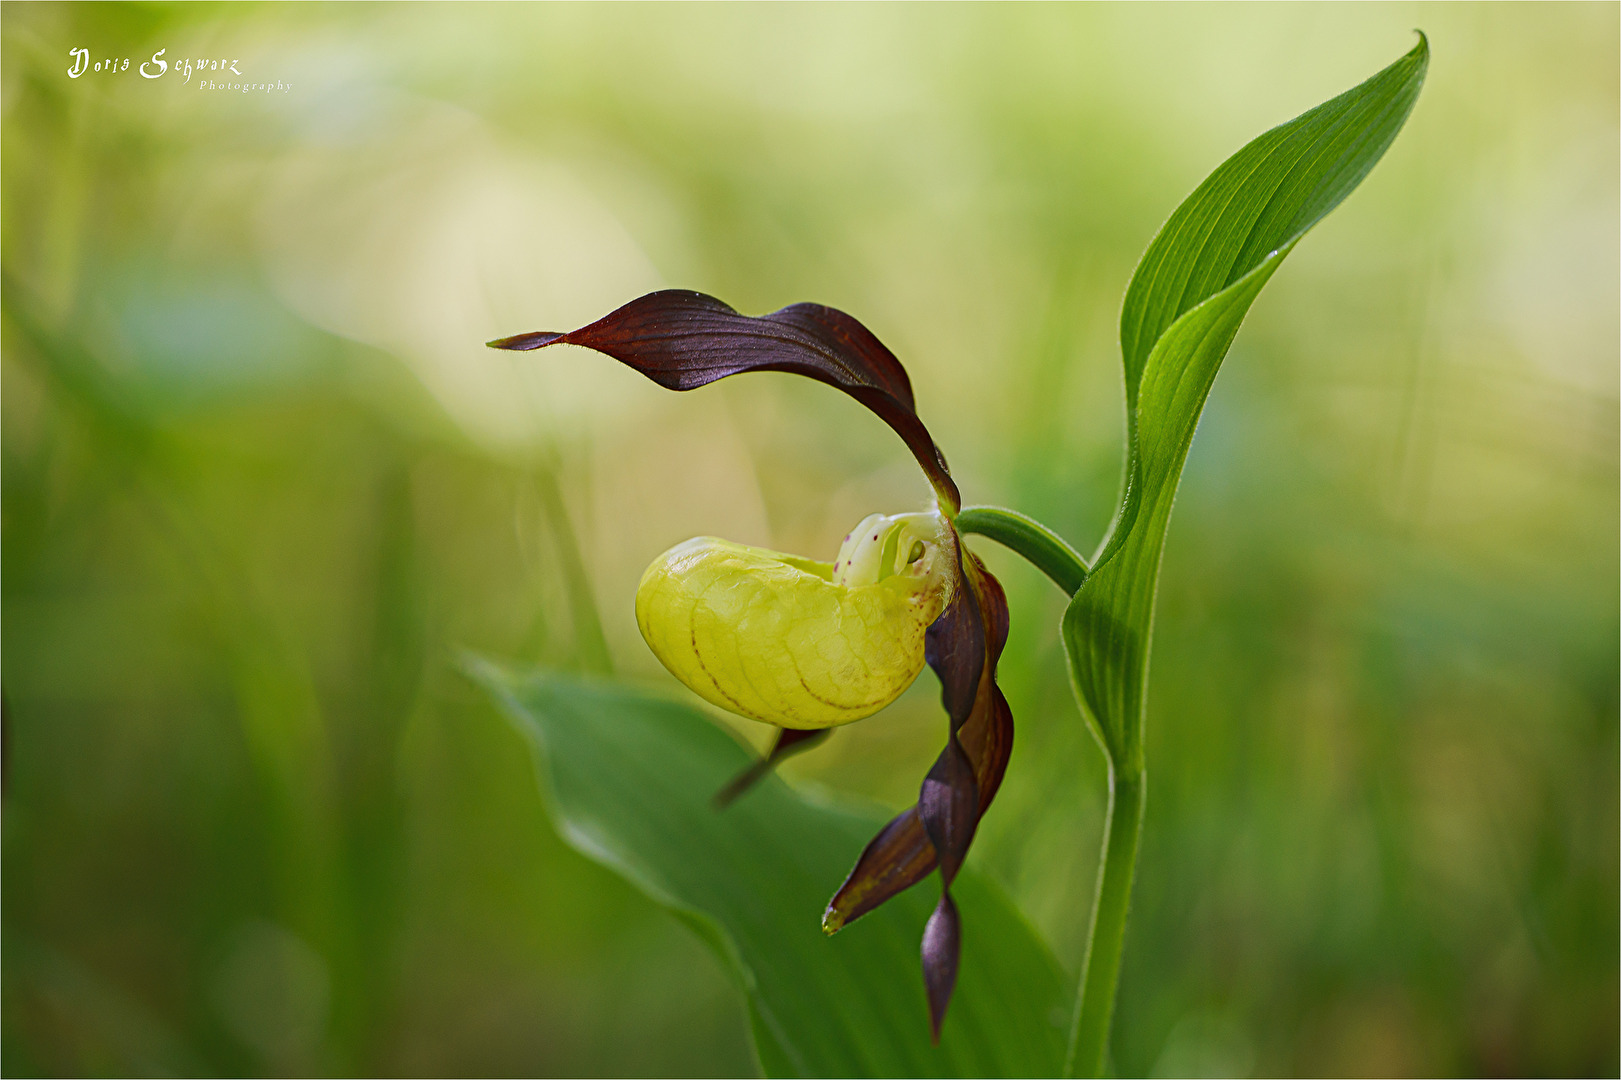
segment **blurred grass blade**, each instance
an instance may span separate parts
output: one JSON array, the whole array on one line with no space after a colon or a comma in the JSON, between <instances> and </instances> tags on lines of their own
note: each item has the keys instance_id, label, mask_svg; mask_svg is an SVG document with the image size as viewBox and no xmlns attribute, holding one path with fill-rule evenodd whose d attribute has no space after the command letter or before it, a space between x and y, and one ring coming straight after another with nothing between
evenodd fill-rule
<instances>
[{"instance_id":1,"label":"blurred grass blade","mask_svg":"<svg viewBox=\"0 0 1621 1080\"><path fill-rule=\"evenodd\" d=\"M1369 80L1252 141L1221 165L1171 216L1144 254L1127 291L1121 322L1128 428L1128 484L1116 522L1088 578L1065 612L1063 631L1076 689L1115 767L1133 775L1141 769L1144 693L1159 560L1180 473L1209 388L1250 304L1299 238L1349 194L1389 147L1413 108L1428 66L1428 45L1422 34L1415 49Z\"/></svg>"},{"instance_id":2,"label":"blurred grass blade","mask_svg":"<svg viewBox=\"0 0 1621 1080\"><path fill-rule=\"evenodd\" d=\"M976 930L965 940L957 998L938 1048L930 1045L927 1007L918 969L918 940L933 899L914 889L829 938L820 929L823 906L882 819L807 802L772 775L725 812L716 812L710 798L751 761L748 753L697 709L615 684L550 673L512 673L472 658L465 665L532 742L557 829L577 849L621 874L690 924L717 952L745 994L758 1055L767 1075L839 1076L1055 1075L1061 1067L1068 994L1050 952L1000 893L970 871L959 877L955 896Z\"/></svg>"}]
</instances>

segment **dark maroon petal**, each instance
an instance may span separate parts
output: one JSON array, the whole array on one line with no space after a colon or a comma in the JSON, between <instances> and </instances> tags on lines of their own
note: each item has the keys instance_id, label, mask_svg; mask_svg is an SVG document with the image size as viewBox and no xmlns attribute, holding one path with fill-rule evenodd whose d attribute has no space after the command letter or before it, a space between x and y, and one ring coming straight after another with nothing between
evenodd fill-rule
<instances>
[{"instance_id":1,"label":"dark maroon petal","mask_svg":"<svg viewBox=\"0 0 1621 1080\"><path fill-rule=\"evenodd\" d=\"M978 792L979 816L983 817L998 791L1010 757L1014 732L1011 711L1006 699L998 687L991 685L988 707L978 709L958 737L974 766Z\"/></svg>"},{"instance_id":2,"label":"dark maroon petal","mask_svg":"<svg viewBox=\"0 0 1621 1080\"><path fill-rule=\"evenodd\" d=\"M966 855L978 821L978 794L974 768L954 732L946 747L922 783L918 805L919 816L935 852L945 886L950 887Z\"/></svg>"},{"instance_id":3,"label":"dark maroon petal","mask_svg":"<svg viewBox=\"0 0 1621 1080\"><path fill-rule=\"evenodd\" d=\"M764 370L796 373L830 384L860 401L895 430L915 455L950 514L956 512L961 501L944 459L916 413L910 382L899 360L868 330L848 314L818 304L800 303L761 317L746 317L716 298L688 290L667 290L645 295L585 327L568 333L534 332L489 342L493 348L528 350L559 343L584 346L610 355L671 390L690 390L736 373Z\"/></svg>"},{"instance_id":4,"label":"dark maroon petal","mask_svg":"<svg viewBox=\"0 0 1621 1080\"><path fill-rule=\"evenodd\" d=\"M743 770L713 797L713 802L717 809L723 809L748 790L777 766L783 760L817 744L830 733L830 729L779 729L771 750L766 755Z\"/></svg>"},{"instance_id":5,"label":"dark maroon petal","mask_svg":"<svg viewBox=\"0 0 1621 1080\"><path fill-rule=\"evenodd\" d=\"M932 1040L938 1045L943 1020L952 995L959 967L961 930L958 911L948 892L943 893L924 930L921 949L924 977L930 1012Z\"/></svg>"},{"instance_id":6,"label":"dark maroon petal","mask_svg":"<svg viewBox=\"0 0 1621 1080\"><path fill-rule=\"evenodd\" d=\"M942 702L950 720L950 732L955 733L964 725L972 713L985 672L986 646L985 627L975 590L968 585L961 558L963 550L961 539L953 534L956 558L956 581L951 600L943 613L928 629L925 636L925 659L941 682Z\"/></svg>"},{"instance_id":7,"label":"dark maroon petal","mask_svg":"<svg viewBox=\"0 0 1621 1080\"><path fill-rule=\"evenodd\" d=\"M999 583L969 550L961 549L965 579L978 600L985 650L983 671L969 716L958 732L958 739L974 769L977 788L977 816L982 818L996 795L1009 761L1013 736L1013 720L1008 703L995 683L995 670L1008 634L1008 610L1005 595ZM934 848L916 806L893 819L863 851L852 871L828 905L823 921L825 931L832 933L928 876L938 865Z\"/></svg>"},{"instance_id":8,"label":"dark maroon petal","mask_svg":"<svg viewBox=\"0 0 1621 1080\"><path fill-rule=\"evenodd\" d=\"M942 690L942 702L950 719L947 745L922 784L918 806L920 818L934 848L946 887L954 879L973 837L981 811L975 764L959 741L960 733L982 708L995 705L994 664L1005 638L1005 600L998 584L990 594L985 583L990 577L954 533L958 585L945 612L926 632L926 659L938 676ZM980 593L1002 604L1002 612L992 612L993 622L988 625L980 604ZM996 633L994 652L987 631ZM1000 770L993 781L1000 783Z\"/></svg>"},{"instance_id":9,"label":"dark maroon petal","mask_svg":"<svg viewBox=\"0 0 1621 1080\"><path fill-rule=\"evenodd\" d=\"M1005 591L973 553L965 550L964 566L965 578L975 592L982 618L985 644L985 672L980 681L972 713L957 735L975 768L981 818L991 804L1004 776L1011 752L1014 728L1011 710L995 679L997 666L1008 636L1009 618Z\"/></svg>"},{"instance_id":10,"label":"dark maroon petal","mask_svg":"<svg viewBox=\"0 0 1621 1080\"><path fill-rule=\"evenodd\" d=\"M852 871L826 908L823 918L823 931L831 934L928 876L936 867L935 851L923 827L915 805L891 820L865 848Z\"/></svg>"}]
</instances>

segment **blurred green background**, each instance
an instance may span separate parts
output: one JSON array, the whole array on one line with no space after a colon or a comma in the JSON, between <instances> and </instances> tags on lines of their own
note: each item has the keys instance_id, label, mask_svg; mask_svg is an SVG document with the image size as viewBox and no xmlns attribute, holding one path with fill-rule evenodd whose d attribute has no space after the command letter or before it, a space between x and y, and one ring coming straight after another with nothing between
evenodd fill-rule
<instances>
[{"instance_id":1,"label":"blurred green background","mask_svg":"<svg viewBox=\"0 0 1621 1080\"><path fill-rule=\"evenodd\" d=\"M719 965L675 919L558 840L546 821L524 744L452 667L457 648L673 686L637 638L630 601L643 566L668 545L701 532L826 558L863 514L920 506L928 490L898 439L855 404L807 381L760 374L678 397L593 353L496 354L480 342L526 329L569 329L657 286L697 287L753 314L812 299L853 312L902 357L968 500L1020 507L1089 549L1105 526L1120 473L1119 301L1138 255L1180 198L1244 141L1372 74L1429 32L1435 61L1412 121L1364 186L1305 242L1258 302L1217 383L1189 461L1164 563L1150 705L1148 819L1116 1022L1114 1065L1123 1074L1615 1074L1618 1068L1618 6L109 6L6 3L0 33L3 108L4 1072L22 1074L751 1074L742 1008ZM1008 780L973 852L1076 970L1095 872L1102 763L1073 706L1056 631L1062 596L995 545L976 543L1008 587L1014 623L1001 675L1020 727ZM791 763L790 780L905 805L938 749L943 722L928 675L899 704ZM216 72L137 77L159 48L167 61L222 57L285 93L199 90ZM67 75L74 47L131 69Z\"/></svg>"}]
</instances>

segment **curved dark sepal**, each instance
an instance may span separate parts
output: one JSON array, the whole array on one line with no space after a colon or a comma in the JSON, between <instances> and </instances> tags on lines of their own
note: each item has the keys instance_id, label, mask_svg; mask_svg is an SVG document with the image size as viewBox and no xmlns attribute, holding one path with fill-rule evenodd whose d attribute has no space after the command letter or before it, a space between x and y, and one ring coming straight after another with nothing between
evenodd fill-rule
<instances>
[{"instance_id":1,"label":"curved dark sepal","mask_svg":"<svg viewBox=\"0 0 1621 1080\"><path fill-rule=\"evenodd\" d=\"M587 347L614 357L666 388L687 391L740 372L766 370L801 374L838 388L862 403L899 434L927 474L948 514L956 514L961 499L940 451L916 413L910 382L900 361L868 329L848 314L819 304L799 303L761 317L746 317L715 297L689 290L664 290L640 297L584 328L564 333L537 331L488 342L491 347L524 351L564 343Z\"/></svg>"},{"instance_id":2,"label":"curved dark sepal","mask_svg":"<svg viewBox=\"0 0 1621 1080\"><path fill-rule=\"evenodd\" d=\"M938 1045L943 1020L953 992L959 967L961 934L959 913L949 893L943 891L936 908L925 926L921 947L923 973L929 1007L932 1041Z\"/></svg>"},{"instance_id":3,"label":"curved dark sepal","mask_svg":"<svg viewBox=\"0 0 1621 1080\"><path fill-rule=\"evenodd\" d=\"M716 809L724 809L767 775L783 760L820 743L830 733L830 729L784 729L779 729L770 751L766 755L743 770L712 797L712 802Z\"/></svg>"}]
</instances>

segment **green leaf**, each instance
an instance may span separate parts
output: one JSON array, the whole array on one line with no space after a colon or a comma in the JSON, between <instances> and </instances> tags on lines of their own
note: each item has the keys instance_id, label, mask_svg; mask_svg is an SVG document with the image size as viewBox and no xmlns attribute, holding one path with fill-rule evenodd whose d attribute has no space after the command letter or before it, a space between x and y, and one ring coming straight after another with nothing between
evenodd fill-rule
<instances>
[{"instance_id":1,"label":"green leaf","mask_svg":"<svg viewBox=\"0 0 1621 1080\"><path fill-rule=\"evenodd\" d=\"M1128 479L1119 514L1089 576L1065 611L1063 633L1077 694L1115 768L1131 776L1141 773L1148 660L1160 558L1179 477L1206 397L1240 323L1257 294L1300 238L1354 189L1396 137L1416 101L1428 64L1428 44L1421 33L1418 45L1397 62L1351 90L1252 141L1213 172L1173 214L1147 249L1127 291L1120 325L1127 400Z\"/></svg>"},{"instance_id":2,"label":"green leaf","mask_svg":"<svg viewBox=\"0 0 1621 1080\"><path fill-rule=\"evenodd\" d=\"M952 889L966 926L957 992L938 1047L931 1046L918 942L935 899L932 889L912 889L829 938L820 929L822 909L884 819L807 801L772 775L726 811L716 811L710 797L753 759L737 742L690 706L610 682L539 672L515 674L474 658L465 665L533 744L548 804L559 832L576 849L616 871L689 923L726 963L747 1000L757 1050L766 1075L827 1076L1057 1075L1062 1063L1070 991L1047 947L999 891L967 870Z\"/></svg>"}]
</instances>

